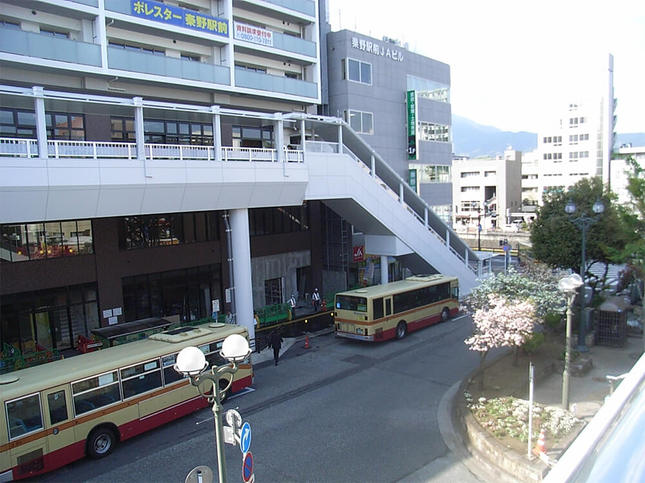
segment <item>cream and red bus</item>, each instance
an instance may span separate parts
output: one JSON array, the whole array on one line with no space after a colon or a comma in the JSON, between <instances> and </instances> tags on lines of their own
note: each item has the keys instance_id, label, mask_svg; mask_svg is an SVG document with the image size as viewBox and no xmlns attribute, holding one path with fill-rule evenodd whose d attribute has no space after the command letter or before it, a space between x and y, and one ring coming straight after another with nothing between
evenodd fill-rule
<instances>
[{"instance_id":1,"label":"cream and red bus","mask_svg":"<svg viewBox=\"0 0 645 483\"><path fill-rule=\"evenodd\" d=\"M415 276L399 281L336 293L335 299L335 332L336 336L365 341L382 341L394 338L400 339L410 332L450 318L458 312L459 305L458 300L459 295L458 278L438 275Z\"/></svg>"},{"instance_id":2,"label":"cream and red bus","mask_svg":"<svg viewBox=\"0 0 645 483\"><path fill-rule=\"evenodd\" d=\"M117 443L207 406L208 402L189 381L173 369L178 352L184 347L195 346L201 349L212 366L227 363L219 354L223 340L231 334L240 334L248 338L247 330L241 326L212 323L191 327L182 327L153 335L146 339L17 371L0 376L0 482L31 477L60 467L85 456L99 458L108 455ZM250 363L242 363L232 380L220 380L220 387L237 392L252 384L253 370Z\"/></svg>"}]
</instances>

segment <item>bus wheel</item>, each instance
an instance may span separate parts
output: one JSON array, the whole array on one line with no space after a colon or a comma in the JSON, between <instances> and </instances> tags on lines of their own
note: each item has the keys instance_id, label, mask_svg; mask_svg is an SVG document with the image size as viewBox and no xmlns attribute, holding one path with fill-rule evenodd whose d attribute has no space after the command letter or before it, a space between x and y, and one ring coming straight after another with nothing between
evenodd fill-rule
<instances>
[{"instance_id":1,"label":"bus wheel","mask_svg":"<svg viewBox=\"0 0 645 483\"><path fill-rule=\"evenodd\" d=\"M93 430L88 437L87 444L88 455L92 458L98 459L107 456L112 450L116 443L116 438L114 433L110 428L104 427L100 427Z\"/></svg>"},{"instance_id":2,"label":"bus wheel","mask_svg":"<svg viewBox=\"0 0 645 483\"><path fill-rule=\"evenodd\" d=\"M444 308L441 313L441 321L444 322L448 320L450 316L450 313L448 308Z\"/></svg>"},{"instance_id":3,"label":"bus wheel","mask_svg":"<svg viewBox=\"0 0 645 483\"><path fill-rule=\"evenodd\" d=\"M399 322L399 323L396 328L396 339L400 339L404 338L407 332L407 326L405 322Z\"/></svg>"}]
</instances>

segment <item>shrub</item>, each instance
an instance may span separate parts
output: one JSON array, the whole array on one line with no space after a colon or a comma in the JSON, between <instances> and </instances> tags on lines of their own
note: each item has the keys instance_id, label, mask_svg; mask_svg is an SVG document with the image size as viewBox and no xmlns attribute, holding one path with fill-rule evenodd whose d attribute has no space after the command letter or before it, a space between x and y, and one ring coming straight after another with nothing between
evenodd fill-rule
<instances>
[{"instance_id":1,"label":"shrub","mask_svg":"<svg viewBox=\"0 0 645 483\"><path fill-rule=\"evenodd\" d=\"M522 346L522 348L525 352L530 354L536 352L539 347L544 343L545 337L543 333L539 332L534 332L527 338L525 342Z\"/></svg>"},{"instance_id":2,"label":"shrub","mask_svg":"<svg viewBox=\"0 0 645 483\"><path fill-rule=\"evenodd\" d=\"M557 312L550 312L545 315L544 320L545 325L551 329L555 330L561 325L562 319L562 314Z\"/></svg>"}]
</instances>

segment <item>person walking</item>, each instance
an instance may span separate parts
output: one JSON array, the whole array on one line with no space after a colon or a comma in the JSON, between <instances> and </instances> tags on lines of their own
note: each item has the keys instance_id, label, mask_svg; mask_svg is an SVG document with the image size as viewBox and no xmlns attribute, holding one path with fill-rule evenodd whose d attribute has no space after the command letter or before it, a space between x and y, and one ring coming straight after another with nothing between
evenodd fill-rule
<instances>
[{"instance_id":1,"label":"person walking","mask_svg":"<svg viewBox=\"0 0 645 483\"><path fill-rule=\"evenodd\" d=\"M320 302L321 300L320 295L317 288L316 287L312 295L312 302L314 309L315 312L318 312L320 308Z\"/></svg>"},{"instance_id":2,"label":"person walking","mask_svg":"<svg viewBox=\"0 0 645 483\"><path fill-rule=\"evenodd\" d=\"M290 300L289 298L289 303L291 314L291 319L294 320L296 316L295 307L296 309L296 299L294 294L292 294Z\"/></svg>"},{"instance_id":3,"label":"person walking","mask_svg":"<svg viewBox=\"0 0 645 483\"><path fill-rule=\"evenodd\" d=\"M279 354L280 350L283 340L278 328L271 333L269 344L272 347L274 355L274 365L277 366L279 361Z\"/></svg>"}]
</instances>

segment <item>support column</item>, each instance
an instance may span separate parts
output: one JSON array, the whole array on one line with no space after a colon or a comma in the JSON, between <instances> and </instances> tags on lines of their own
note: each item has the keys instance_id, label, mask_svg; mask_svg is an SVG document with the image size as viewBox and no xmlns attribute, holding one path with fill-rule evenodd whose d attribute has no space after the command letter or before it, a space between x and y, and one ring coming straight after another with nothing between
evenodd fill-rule
<instances>
[{"instance_id":1,"label":"support column","mask_svg":"<svg viewBox=\"0 0 645 483\"><path fill-rule=\"evenodd\" d=\"M400 183L399 188L399 196L400 200L399 200L401 204L404 204L404 187L403 183Z\"/></svg>"},{"instance_id":2,"label":"support column","mask_svg":"<svg viewBox=\"0 0 645 483\"><path fill-rule=\"evenodd\" d=\"M343 153L343 141L342 124L339 124L338 127L338 153L341 154Z\"/></svg>"},{"instance_id":3,"label":"support column","mask_svg":"<svg viewBox=\"0 0 645 483\"><path fill-rule=\"evenodd\" d=\"M284 122L282 117L282 113L276 113L275 116L274 127L275 149L276 149L277 161L281 162L285 161L284 156Z\"/></svg>"},{"instance_id":4,"label":"support column","mask_svg":"<svg viewBox=\"0 0 645 483\"><path fill-rule=\"evenodd\" d=\"M375 157L372 153L371 158L371 175L372 177L376 177L376 170L375 161Z\"/></svg>"},{"instance_id":5,"label":"support column","mask_svg":"<svg viewBox=\"0 0 645 483\"><path fill-rule=\"evenodd\" d=\"M145 160L145 138L144 131L143 108L143 99L140 97L133 97L134 112L135 116L134 117L137 160Z\"/></svg>"},{"instance_id":6,"label":"support column","mask_svg":"<svg viewBox=\"0 0 645 483\"><path fill-rule=\"evenodd\" d=\"M248 209L244 208L230 211L230 221L232 244L232 258L234 279L235 287L234 285L233 295L235 302L235 316L237 324L241 325L247 328L251 339L255 338L254 330L252 285L251 270L251 259L249 226Z\"/></svg>"},{"instance_id":7,"label":"support column","mask_svg":"<svg viewBox=\"0 0 645 483\"><path fill-rule=\"evenodd\" d=\"M44 88L39 86L33 86L36 121L37 139L39 158L44 159L48 158L47 134L46 127L46 123L44 101Z\"/></svg>"},{"instance_id":8,"label":"support column","mask_svg":"<svg viewBox=\"0 0 645 483\"><path fill-rule=\"evenodd\" d=\"M213 114L212 120L213 138L213 145L215 153L215 161L222 162L222 155L221 126L221 122L220 107L216 105L211 106L211 110Z\"/></svg>"},{"instance_id":9,"label":"support column","mask_svg":"<svg viewBox=\"0 0 645 483\"><path fill-rule=\"evenodd\" d=\"M306 150L305 148L306 144L306 140L305 129L306 128L305 123L305 119L302 119L300 123L301 141L301 149L303 153L304 154Z\"/></svg>"},{"instance_id":10,"label":"support column","mask_svg":"<svg viewBox=\"0 0 645 483\"><path fill-rule=\"evenodd\" d=\"M388 256L382 255L380 256L381 272L381 284L384 284L389 282L388 266Z\"/></svg>"}]
</instances>

